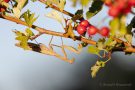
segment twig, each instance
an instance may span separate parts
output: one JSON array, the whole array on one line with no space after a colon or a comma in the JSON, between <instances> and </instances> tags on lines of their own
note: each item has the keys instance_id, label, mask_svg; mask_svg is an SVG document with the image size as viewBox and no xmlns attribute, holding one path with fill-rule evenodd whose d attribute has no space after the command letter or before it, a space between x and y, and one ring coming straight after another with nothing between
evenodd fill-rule
<instances>
[{"instance_id":1,"label":"twig","mask_svg":"<svg viewBox=\"0 0 135 90\"><path fill-rule=\"evenodd\" d=\"M40 33L40 32L34 36L33 36L29 39L33 41L34 40L43 34L44 33Z\"/></svg>"},{"instance_id":2,"label":"twig","mask_svg":"<svg viewBox=\"0 0 135 90\"><path fill-rule=\"evenodd\" d=\"M66 34L60 32L50 31L52 30L47 30L43 28L38 27L38 26L33 25L30 27L36 30L41 33L46 34L57 36L68 38L71 38L64 35ZM26 26L28 26L25 22L17 18L11 16L7 16L2 14L0 14L0 18L2 18L16 23L19 24ZM127 43L123 41L116 38L112 38L115 40L120 43L121 42L123 42L125 46L129 46L127 48L122 50L122 51L129 52L135 52L135 48L131 45L130 45ZM96 41L95 41L82 37L75 36L76 40L84 42L92 45L96 45ZM75 15L71 13L64 10L62 11L57 7L53 5L49 5L49 7L61 12L71 17L72 17L74 16ZM45 4L46 4L44 0L38 0L41 2Z\"/></svg>"},{"instance_id":3,"label":"twig","mask_svg":"<svg viewBox=\"0 0 135 90\"><path fill-rule=\"evenodd\" d=\"M68 38L69 38L71 37L67 37L64 33L58 32L53 31L42 28L35 25L33 25L30 27L36 30L41 33L46 34L57 36ZM0 14L0 18L2 18L16 23L19 24L26 26L28 26L27 23L17 18L10 16L8 16ZM90 40L86 38L77 36L75 36L76 40L81 41L82 41L89 44L96 45L96 41Z\"/></svg>"},{"instance_id":4,"label":"twig","mask_svg":"<svg viewBox=\"0 0 135 90\"><path fill-rule=\"evenodd\" d=\"M64 10L62 11L57 7L56 6L51 4L50 6L49 4L49 7L54 9L60 12L64 13L64 14L69 16L72 17L75 15L69 12ZM37 0L40 2L46 4L45 2L47 1L43 0Z\"/></svg>"},{"instance_id":5,"label":"twig","mask_svg":"<svg viewBox=\"0 0 135 90\"><path fill-rule=\"evenodd\" d=\"M72 17L75 15L65 10L62 11L57 7L53 5L49 5L49 7L63 13L64 14L69 16ZM127 43L119 39L114 37L113 39L117 41L119 43L124 43L125 46L133 46L131 45L130 45ZM43 0L37 0L40 2L46 4L45 2L47 1ZM93 42L94 45L97 43ZM106 17L107 17L107 16L106 15ZM105 19L105 18L104 17L104 19Z\"/></svg>"},{"instance_id":6,"label":"twig","mask_svg":"<svg viewBox=\"0 0 135 90\"><path fill-rule=\"evenodd\" d=\"M43 28L37 27L39 26L32 25L31 29L32 28L36 30L41 33L46 34L57 36L68 38L72 39L69 37L65 36L65 34L60 32L50 31L52 30L47 30ZM25 22L17 18L10 16L8 16L0 14L0 18L2 18L16 23L19 24L26 26L28 26ZM125 43L125 46L129 46L125 49L120 50L126 52L131 52L135 53L135 48L132 46L130 46L125 42L119 39L115 38L114 38L116 41L121 43L121 42ZM92 45L96 45L96 41L92 40L82 37L75 36L76 40L84 42Z\"/></svg>"}]
</instances>

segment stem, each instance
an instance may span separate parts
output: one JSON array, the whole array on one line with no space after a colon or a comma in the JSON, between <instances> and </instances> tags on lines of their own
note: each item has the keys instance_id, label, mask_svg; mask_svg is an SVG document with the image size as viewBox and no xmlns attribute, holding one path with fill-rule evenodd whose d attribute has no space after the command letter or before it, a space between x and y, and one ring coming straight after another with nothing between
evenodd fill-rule
<instances>
[{"instance_id":1,"label":"stem","mask_svg":"<svg viewBox=\"0 0 135 90\"><path fill-rule=\"evenodd\" d=\"M53 31L42 28L35 25L33 25L30 27L38 31L39 33L53 35L54 36L58 36L67 38L71 38L69 37L67 37L64 33L58 32ZM28 26L27 23L26 23L23 21L17 18L11 16L7 16L2 14L0 14L0 18L2 18L16 23L19 24L26 26ZM89 44L96 45L96 41L90 40L86 38L77 36L75 36L75 38L76 40L84 42Z\"/></svg>"},{"instance_id":2,"label":"stem","mask_svg":"<svg viewBox=\"0 0 135 90\"><path fill-rule=\"evenodd\" d=\"M62 13L71 17L72 17L74 16L75 15L69 12L64 10L62 11L57 7L53 5L49 5L49 7L58 11ZM119 39L114 37L113 39L117 41L119 43L124 43L125 46L132 46L127 43ZM46 4L46 1L44 0L37 0L40 2ZM97 43L92 43L95 45ZM105 17L107 17L106 15ZM104 19L105 19L105 18L104 17Z\"/></svg>"},{"instance_id":3,"label":"stem","mask_svg":"<svg viewBox=\"0 0 135 90\"><path fill-rule=\"evenodd\" d=\"M64 14L69 16L72 17L75 15L69 12L64 10L62 11L57 7L56 6L51 4L50 6L49 4L49 7L54 9L60 12L64 13ZM44 0L37 0L40 2L46 4L46 1Z\"/></svg>"},{"instance_id":4,"label":"stem","mask_svg":"<svg viewBox=\"0 0 135 90\"><path fill-rule=\"evenodd\" d=\"M39 33L48 34L50 35L63 37L73 39L71 38L66 36L64 33L52 31L51 30L47 30L43 28L33 25L30 27L38 31ZM0 14L0 18L2 18L8 20L12 22L14 22L18 24L25 25L23 26L28 26L25 22L17 18L11 16L7 16L2 14ZM122 43L120 42L124 42L126 47L127 45L128 47L127 48L123 48L119 47L119 49L115 49L115 47L113 51L118 51L116 50L126 52L131 52L135 53L135 48L131 46L130 46L125 42L119 39L115 38L114 38L116 41ZM75 36L76 40L84 42L92 45L96 45L96 41L88 39L84 37Z\"/></svg>"},{"instance_id":5,"label":"stem","mask_svg":"<svg viewBox=\"0 0 135 90\"><path fill-rule=\"evenodd\" d=\"M37 38L43 34L39 32L39 33L34 36L33 36L29 39L32 40L32 41L36 39Z\"/></svg>"},{"instance_id":6,"label":"stem","mask_svg":"<svg viewBox=\"0 0 135 90\"><path fill-rule=\"evenodd\" d=\"M73 39L71 38L66 36L65 33L57 32L49 30L39 27L35 25L33 25L30 27L38 31L39 33L48 34L50 35L63 37ZM127 43L119 39L115 38L112 38L115 40L120 43L122 42L122 44L123 42L126 47L127 45L127 48L123 48L119 47L121 49L116 48L118 49L113 48L115 49L111 51L115 51L119 50L117 51L131 52L135 53L135 48L131 45L130 45ZM19 24L26 26L28 26L27 23L19 19L12 16L8 16L1 14L0 13L0 18L2 18L16 23ZM96 41L91 40L84 37L76 36L75 35L75 39L79 41L81 41L85 43L91 44L92 45L96 45ZM74 16L75 15L69 12L64 10L62 11L57 7L53 5L49 5L49 7L54 9L67 15L71 17L72 17ZM40 1L42 3L46 4L44 0L37 0Z\"/></svg>"}]
</instances>

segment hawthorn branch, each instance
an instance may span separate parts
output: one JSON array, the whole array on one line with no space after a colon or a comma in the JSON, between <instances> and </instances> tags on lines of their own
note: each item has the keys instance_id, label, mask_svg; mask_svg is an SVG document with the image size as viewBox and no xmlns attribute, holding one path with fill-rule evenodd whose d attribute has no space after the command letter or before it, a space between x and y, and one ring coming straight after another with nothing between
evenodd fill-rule
<instances>
[{"instance_id":1,"label":"hawthorn branch","mask_svg":"<svg viewBox=\"0 0 135 90\"><path fill-rule=\"evenodd\" d=\"M75 15L65 10L61 11L59 8L54 5L50 4L49 7L62 13L71 17L75 17L73 16ZM124 43L125 46L129 46L129 44L117 38L113 37L113 39L117 41L119 43ZM45 0L38 0L39 2L46 4L45 2L47 1Z\"/></svg>"},{"instance_id":2,"label":"hawthorn branch","mask_svg":"<svg viewBox=\"0 0 135 90\"><path fill-rule=\"evenodd\" d=\"M47 6L49 6L49 7L58 11L64 13L64 14L69 16L72 17L75 15L65 10L61 11L59 8L54 5L51 4ZM40 2L46 4L45 2L47 1L43 0L37 0Z\"/></svg>"},{"instance_id":3,"label":"hawthorn branch","mask_svg":"<svg viewBox=\"0 0 135 90\"><path fill-rule=\"evenodd\" d=\"M69 37L64 33L53 31L42 28L35 25L33 25L30 27L38 31L39 33L52 35L55 36L63 37L66 38L70 38L71 40L71 37ZM12 16L8 16L1 14L0 13L0 18L2 18L16 23L19 24L26 26L28 26L27 23L19 19ZM89 44L96 45L96 41L87 39L88 38L77 36L75 36L75 38L76 40L84 42Z\"/></svg>"},{"instance_id":4,"label":"hawthorn branch","mask_svg":"<svg viewBox=\"0 0 135 90\"><path fill-rule=\"evenodd\" d=\"M64 33L52 31L51 30L47 30L43 28L33 25L30 27L38 31L39 33L52 35L57 36L68 38L72 38L71 37L67 37ZM119 43L124 43L125 46L129 46L126 48L120 48L122 47L115 49L114 47L113 51L119 51L130 52L134 52L135 54L135 48L131 45L130 45L127 43L119 39L115 38L112 38L115 40ZM0 18L2 18L16 23L19 24L26 26L28 26L27 23L17 18L11 16L7 16L2 14L0 14ZM76 40L84 42L92 45L96 45L96 41L91 40L83 37L75 36L75 38ZM49 5L49 7L65 14L66 15L71 16L69 17L74 17L74 14L71 13L65 10L61 11L59 8L54 5ZM44 0L39 0L40 2L46 4ZM37 36L36 36L33 38L37 38Z\"/></svg>"},{"instance_id":5,"label":"hawthorn branch","mask_svg":"<svg viewBox=\"0 0 135 90\"><path fill-rule=\"evenodd\" d=\"M39 27L35 25L33 25L30 27L36 30L40 33L45 34L56 36L67 38L73 39L70 37L68 37L64 34L66 33L57 32L49 30ZM126 44L125 45L128 47L124 48L119 47L119 49L115 49L115 47L113 51L118 51L116 50L126 52L131 52L135 53L135 48L131 45L132 46L129 45L125 42L119 39L115 38L114 38L117 42L122 43L122 42ZM27 23L17 18L11 16L7 16L2 14L0 14L0 18L2 18L8 20L12 22L14 22L18 24L25 25L23 26L28 26ZM76 40L84 42L92 45L96 45L96 41L88 39L84 37L75 36L75 38Z\"/></svg>"},{"instance_id":6,"label":"hawthorn branch","mask_svg":"<svg viewBox=\"0 0 135 90\"><path fill-rule=\"evenodd\" d=\"M124 43L124 45L128 48L121 48L117 49L119 48L112 50L114 51L118 51L116 50L120 51L119 50L121 51L130 52L135 52L134 49L135 49L134 46L133 46L130 44L126 42L124 42L124 41L114 37L112 38L117 41L119 43ZM59 8L54 5L49 5L49 7L58 11L62 13L71 17L75 17L73 16L75 15L65 10L61 11ZM37 0L40 2L46 4L45 2L47 1L43 0ZM95 45L97 43L94 41L93 45Z\"/></svg>"}]
</instances>

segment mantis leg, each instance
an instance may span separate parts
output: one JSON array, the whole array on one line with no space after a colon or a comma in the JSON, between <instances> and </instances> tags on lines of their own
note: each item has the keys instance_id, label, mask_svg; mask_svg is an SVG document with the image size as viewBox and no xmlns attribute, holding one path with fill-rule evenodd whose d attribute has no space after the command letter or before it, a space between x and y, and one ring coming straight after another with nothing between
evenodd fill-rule
<instances>
[{"instance_id":1,"label":"mantis leg","mask_svg":"<svg viewBox=\"0 0 135 90\"><path fill-rule=\"evenodd\" d=\"M81 54L80 53L82 50L82 44L79 44L77 49L71 46L63 45L63 47L77 54Z\"/></svg>"},{"instance_id":2,"label":"mantis leg","mask_svg":"<svg viewBox=\"0 0 135 90\"><path fill-rule=\"evenodd\" d=\"M62 37L61 36L62 47L61 45L62 51L65 57L67 57L67 54L64 48L64 45Z\"/></svg>"},{"instance_id":3,"label":"mantis leg","mask_svg":"<svg viewBox=\"0 0 135 90\"><path fill-rule=\"evenodd\" d=\"M50 41L49 43L49 47L53 52L53 48L51 43L53 39L53 36L52 36Z\"/></svg>"},{"instance_id":4,"label":"mantis leg","mask_svg":"<svg viewBox=\"0 0 135 90\"><path fill-rule=\"evenodd\" d=\"M74 61L74 59L69 60L67 57L67 55L63 46L63 40L62 42L62 46L57 45L53 44L51 44L52 40L53 40L53 36L52 36L50 41L49 44L50 51L54 52L56 57L60 58L62 60L72 64ZM53 46L61 48L64 55L65 56L62 56L54 51L53 48ZM62 41L62 38L61 39Z\"/></svg>"}]
</instances>

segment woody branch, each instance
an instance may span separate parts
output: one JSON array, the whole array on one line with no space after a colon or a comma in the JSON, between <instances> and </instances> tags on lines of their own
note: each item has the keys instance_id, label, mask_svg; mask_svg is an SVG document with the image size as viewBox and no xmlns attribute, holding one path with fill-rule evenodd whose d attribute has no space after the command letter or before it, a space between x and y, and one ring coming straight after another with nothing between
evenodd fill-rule
<instances>
[{"instance_id":1,"label":"woody branch","mask_svg":"<svg viewBox=\"0 0 135 90\"><path fill-rule=\"evenodd\" d=\"M51 35L56 36L67 38L73 39L71 37L67 37L65 34L65 33L58 32L49 30L39 27L35 25L33 25L30 27L38 31L39 33L43 34L47 34ZM126 42L123 41L117 38L112 38L115 40L119 43L124 43L125 46L127 46L127 48L119 47L113 49L112 51L120 51L127 52L131 52L135 53L135 48L131 45ZM19 19L12 16L7 15L9 16L7 16L3 14L0 14L0 18L2 18L16 23L19 24L26 26L28 26L27 23L22 20ZM92 45L96 45L96 41L85 38L86 37L75 36L75 38L76 40L84 42ZM75 15L69 12L64 10L62 11L57 7L53 5L49 5L50 8L54 9L63 13L71 17L72 17L74 16ZM46 2L43 0L42 0L38 0L42 3Z\"/></svg>"}]
</instances>

